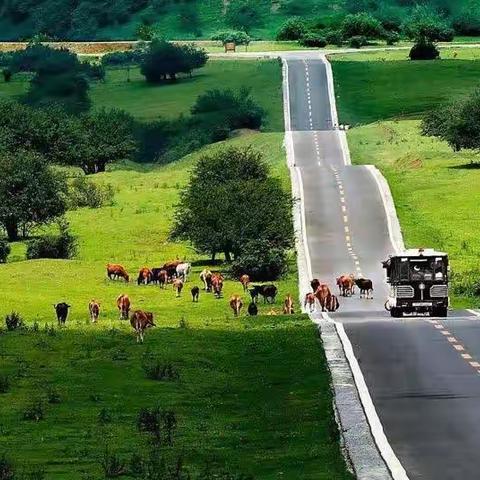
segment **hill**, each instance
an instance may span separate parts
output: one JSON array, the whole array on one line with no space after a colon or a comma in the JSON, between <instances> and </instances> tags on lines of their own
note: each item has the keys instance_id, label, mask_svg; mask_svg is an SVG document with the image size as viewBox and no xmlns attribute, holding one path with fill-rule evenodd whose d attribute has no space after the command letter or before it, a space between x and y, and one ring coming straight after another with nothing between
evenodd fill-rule
<instances>
[{"instance_id":1,"label":"hill","mask_svg":"<svg viewBox=\"0 0 480 480\"><path fill-rule=\"evenodd\" d=\"M320 27L335 25L348 13L368 11L387 22L401 23L416 2L401 0L122 0L118 1L72 0L0 0L0 40L8 41L29 39L38 35L60 40L93 40L138 39L138 31L141 26L169 39L208 39L214 32L229 28L246 29L255 39L274 39L279 26L288 18L294 16L302 17ZM470 25L476 28L478 21L476 13L480 8L480 0L430 0L425 2L453 21L465 9Z\"/></svg>"}]
</instances>

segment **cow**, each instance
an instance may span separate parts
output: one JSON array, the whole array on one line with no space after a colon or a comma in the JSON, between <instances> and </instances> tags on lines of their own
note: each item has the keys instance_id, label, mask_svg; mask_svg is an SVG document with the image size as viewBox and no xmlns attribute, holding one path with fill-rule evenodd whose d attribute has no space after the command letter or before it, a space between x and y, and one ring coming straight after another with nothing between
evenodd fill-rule
<instances>
[{"instance_id":1,"label":"cow","mask_svg":"<svg viewBox=\"0 0 480 480\"><path fill-rule=\"evenodd\" d=\"M318 279L314 279L310 282L313 293L315 293L320 285L321 283Z\"/></svg>"},{"instance_id":2,"label":"cow","mask_svg":"<svg viewBox=\"0 0 480 480\"><path fill-rule=\"evenodd\" d=\"M252 302L251 302L248 307L248 314L251 316L256 316L258 313L258 308L256 304Z\"/></svg>"},{"instance_id":3,"label":"cow","mask_svg":"<svg viewBox=\"0 0 480 480\"><path fill-rule=\"evenodd\" d=\"M160 288L164 289L168 281L168 275L166 270L162 268L153 268L152 271L152 283L159 284Z\"/></svg>"},{"instance_id":4,"label":"cow","mask_svg":"<svg viewBox=\"0 0 480 480\"><path fill-rule=\"evenodd\" d=\"M187 281L187 277L189 274L191 270L191 264L189 263L180 263L176 268L176 278L177 278L181 279L184 283Z\"/></svg>"},{"instance_id":5,"label":"cow","mask_svg":"<svg viewBox=\"0 0 480 480\"><path fill-rule=\"evenodd\" d=\"M176 293L176 298L180 297L184 285L182 280L178 279L175 279L173 282L173 288Z\"/></svg>"},{"instance_id":6,"label":"cow","mask_svg":"<svg viewBox=\"0 0 480 480\"><path fill-rule=\"evenodd\" d=\"M327 307L328 312L330 312L332 313L337 311L339 307L339 303L338 298L334 295L332 294L327 300L326 309Z\"/></svg>"},{"instance_id":7,"label":"cow","mask_svg":"<svg viewBox=\"0 0 480 480\"><path fill-rule=\"evenodd\" d=\"M288 294L285 299L284 301L283 312L286 315L290 315L294 314L294 303L291 294Z\"/></svg>"},{"instance_id":8,"label":"cow","mask_svg":"<svg viewBox=\"0 0 480 480\"><path fill-rule=\"evenodd\" d=\"M243 302L240 296L238 295L232 295L229 303L231 308L232 308L235 317L238 317L243 306Z\"/></svg>"},{"instance_id":9,"label":"cow","mask_svg":"<svg viewBox=\"0 0 480 480\"><path fill-rule=\"evenodd\" d=\"M107 275L110 280L116 280L119 278L123 278L128 284L129 280L129 276L127 272L123 266L119 264L107 264L106 269L107 267Z\"/></svg>"},{"instance_id":10,"label":"cow","mask_svg":"<svg viewBox=\"0 0 480 480\"><path fill-rule=\"evenodd\" d=\"M315 296L319 302L323 312L327 311L327 306L331 296L332 296L330 289L327 284L320 284L315 293Z\"/></svg>"},{"instance_id":11,"label":"cow","mask_svg":"<svg viewBox=\"0 0 480 480\"><path fill-rule=\"evenodd\" d=\"M90 318L92 322L92 323L96 323L99 317L100 309L100 305L96 300L92 299L89 303L88 307L89 311Z\"/></svg>"},{"instance_id":12,"label":"cow","mask_svg":"<svg viewBox=\"0 0 480 480\"><path fill-rule=\"evenodd\" d=\"M152 269L151 271L148 267L144 267L140 269L137 281L137 284L140 285L142 284L147 285L152 282L153 274Z\"/></svg>"},{"instance_id":13,"label":"cow","mask_svg":"<svg viewBox=\"0 0 480 480\"><path fill-rule=\"evenodd\" d=\"M360 291L360 298L364 297L368 299L373 299L373 284L372 280L363 278L360 278L355 280L355 284L356 284Z\"/></svg>"},{"instance_id":14,"label":"cow","mask_svg":"<svg viewBox=\"0 0 480 480\"><path fill-rule=\"evenodd\" d=\"M211 292L212 288L212 273L209 269L204 269L200 274L200 278L204 285L204 290L208 292Z\"/></svg>"},{"instance_id":15,"label":"cow","mask_svg":"<svg viewBox=\"0 0 480 480\"><path fill-rule=\"evenodd\" d=\"M132 315L130 321L132 328L136 331L137 343L143 343L144 339L144 333L147 328L154 327L156 326L153 320L153 313L140 310L136 310Z\"/></svg>"},{"instance_id":16,"label":"cow","mask_svg":"<svg viewBox=\"0 0 480 480\"><path fill-rule=\"evenodd\" d=\"M354 294L355 280L355 279L352 273L351 275L343 275L337 278L336 281L337 285L339 288L340 295L344 296L345 297L350 296Z\"/></svg>"},{"instance_id":17,"label":"cow","mask_svg":"<svg viewBox=\"0 0 480 480\"><path fill-rule=\"evenodd\" d=\"M192 300L194 303L198 303L199 299L200 290L198 286L194 286L191 290Z\"/></svg>"},{"instance_id":18,"label":"cow","mask_svg":"<svg viewBox=\"0 0 480 480\"><path fill-rule=\"evenodd\" d=\"M121 294L117 299L116 304L117 302L117 307L120 313L120 320L124 320L128 319L131 303L129 297L125 294Z\"/></svg>"},{"instance_id":19,"label":"cow","mask_svg":"<svg viewBox=\"0 0 480 480\"><path fill-rule=\"evenodd\" d=\"M304 304L304 308L306 309L308 305L310 313L313 313L315 309L315 295L312 293L307 293L305 297Z\"/></svg>"},{"instance_id":20,"label":"cow","mask_svg":"<svg viewBox=\"0 0 480 480\"><path fill-rule=\"evenodd\" d=\"M264 298L264 303L269 303L271 304L275 302L275 299L278 292L277 287L272 284L268 285L256 285L252 287L249 291L252 299L255 303L258 301L258 296L260 295Z\"/></svg>"},{"instance_id":21,"label":"cow","mask_svg":"<svg viewBox=\"0 0 480 480\"><path fill-rule=\"evenodd\" d=\"M65 325L69 311L69 309L72 306L64 302L57 304L53 306L56 312L57 319L59 326L61 326Z\"/></svg>"},{"instance_id":22,"label":"cow","mask_svg":"<svg viewBox=\"0 0 480 480\"><path fill-rule=\"evenodd\" d=\"M176 275L176 272L177 266L183 263L185 263L181 261L178 260L165 263L162 268L163 269L167 271L167 277L169 280L173 280Z\"/></svg>"},{"instance_id":23,"label":"cow","mask_svg":"<svg viewBox=\"0 0 480 480\"><path fill-rule=\"evenodd\" d=\"M222 274L220 273L214 273L213 272L211 281L212 283L212 287L214 294L216 298L220 298L222 293L223 287L224 278Z\"/></svg>"},{"instance_id":24,"label":"cow","mask_svg":"<svg viewBox=\"0 0 480 480\"><path fill-rule=\"evenodd\" d=\"M240 277L240 283L242 284L244 292L247 292L250 284L250 276L246 274L245 274Z\"/></svg>"}]
</instances>

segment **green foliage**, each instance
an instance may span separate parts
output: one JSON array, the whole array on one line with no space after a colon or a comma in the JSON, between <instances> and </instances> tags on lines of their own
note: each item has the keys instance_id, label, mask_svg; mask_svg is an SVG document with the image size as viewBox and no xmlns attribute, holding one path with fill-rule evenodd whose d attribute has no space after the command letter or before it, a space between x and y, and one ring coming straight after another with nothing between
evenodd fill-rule
<instances>
[{"instance_id":1,"label":"green foliage","mask_svg":"<svg viewBox=\"0 0 480 480\"><path fill-rule=\"evenodd\" d=\"M287 40L285 41L294 40L298 40L302 39L307 32L307 27L304 21L299 17L291 17L284 22L281 26L276 35L276 39L280 41Z\"/></svg>"},{"instance_id":2,"label":"green foliage","mask_svg":"<svg viewBox=\"0 0 480 480\"><path fill-rule=\"evenodd\" d=\"M448 25L446 21L437 13L426 5L417 5L414 9L410 18L403 24L403 31L406 36L414 41L419 45L423 47L437 41L449 41L453 40L453 31Z\"/></svg>"},{"instance_id":3,"label":"green foliage","mask_svg":"<svg viewBox=\"0 0 480 480\"><path fill-rule=\"evenodd\" d=\"M111 184L103 184L95 183L82 176L78 176L71 182L69 190L68 201L69 209L86 208L99 208L108 205L112 205L114 197L114 190Z\"/></svg>"},{"instance_id":4,"label":"green foliage","mask_svg":"<svg viewBox=\"0 0 480 480\"><path fill-rule=\"evenodd\" d=\"M0 153L0 170L2 174L0 178L0 224L6 229L9 241L18 240L20 228L25 235L32 227L48 223L62 215L66 209L65 195L66 191L66 183L63 175L57 172L45 162L41 156L33 152L19 151L14 155L6 152Z\"/></svg>"},{"instance_id":5,"label":"green foliage","mask_svg":"<svg viewBox=\"0 0 480 480\"><path fill-rule=\"evenodd\" d=\"M25 409L23 412L23 419L29 421L33 421L38 422L44 419L45 414L44 411L44 406L41 400L37 399L31 402Z\"/></svg>"},{"instance_id":6,"label":"green foliage","mask_svg":"<svg viewBox=\"0 0 480 480\"><path fill-rule=\"evenodd\" d=\"M7 239L3 238L0 237L0 263L6 263L8 257L11 251L11 248L9 244Z\"/></svg>"},{"instance_id":7,"label":"green foliage","mask_svg":"<svg viewBox=\"0 0 480 480\"><path fill-rule=\"evenodd\" d=\"M280 10L285 13L289 15L304 15L311 12L314 7L316 2L313 0L281 0L280 5Z\"/></svg>"},{"instance_id":8,"label":"green foliage","mask_svg":"<svg viewBox=\"0 0 480 480\"><path fill-rule=\"evenodd\" d=\"M104 452L103 457L101 463L102 468L105 478L114 478L122 476L127 473L125 462L121 459L117 453L112 453L107 447Z\"/></svg>"},{"instance_id":9,"label":"green foliage","mask_svg":"<svg viewBox=\"0 0 480 480\"><path fill-rule=\"evenodd\" d=\"M142 408L139 412L137 419L137 427L140 432L144 432L151 435L156 444L161 445L167 445L172 446L174 442L174 436L177 426L177 421L175 413L170 410L164 410L157 406L153 408Z\"/></svg>"},{"instance_id":10,"label":"green foliage","mask_svg":"<svg viewBox=\"0 0 480 480\"><path fill-rule=\"evenodd\" d=\"M231 270L234 277L237 278L244 274L248 274L253 281L269 281L276 280L286 273L288 268L287 256L285 249L277 247L264 240L251 240L245 246L239 257L233 262Z\"/></svg>"},{"instance_id":11,"label":"green foliage","mask_svg":"<svg viewBox=\"0 0 480 480\"><path fill-rule=\"evenodd\" d=\"M132 50L113 52L108 53L103 56L101 61L104 66L129 66L138 65L141 63L145 50L144 48L137 48Z\"/></svg>"},{"instance_id":12,"label":"green foliage","mask_svg":"<svg viewBox=\"0 0 480 480\"><path fill-rule=\"evenodd\" d=\"M341 27L343 38L359 37L361 36L372 39L377 39L383 37L384 33L383 27L379 20L373 16L367 13L360 13L356 14L347 15L344 20Z\"/></svg>"},{"instance_id":13,"label":"green foliage","mask_svg":"<svg viewBox=\"0 0 480 480\"><path fill-rule=\"evenodd\" d=\"M349 39L349 46L352 48L356 48L358 49L368 44L368 41L366 37L362 36L354 36Z\"/></svg>"},{"instance_id":14,"label":"green foliage","mask_svg":"<svg viewBox=\"0 0 480 480\"><path fill-rule=\"evenodd\" d=\"M409 58L412 60L437 60L440 56L440 52L436 46L433 42L425 41L420 41L415 43L409 53Z\"/></svg>"},{"instance_id":15,"label":"green foliage","mask_svg":"<svg viewBox=\"0 0 480 480\"><path fill-rule=\"evenodd\" d=\"M2 68L2 73L5 83L7 83L11 81L13 73L12 72L9 68L4 68L3 70Z\"/></svg>"},{"instance_id":16,"label":"green foliage","mask_svg":"<svg viewBox=\"0 0 480 480\"><path fill-rule=\"evenodd\" d=\"M21 328L25 325L23 319L19 313L15 312L11 312L11 313L6 315L5 320L6 327L8 331L13 331Z\"/></svg>"},{"instance_id":17,"label":"green foliage","mask_svg":"<svg viewBox=\"0 0 480 480\"><path fill-rule=\"evenodd\" d=\"M139 24L136 30L135 34L138 39L145 41L150 41L154 39L156 34L155 28L151 25L146 25L142 23L143 24Z\"/></svg>"},{"instance_id":18,"label":"green foliage","mask_svg":"<svg viewBox=\"0 0 480 480\"><path fill-rule=\"evenodd\" d=\"M247 32L251 31L255 27L262 25L263 21L263 11L257 0L232 0L229 5L225 17L225 21L230 27Z\"/></svg>"},{"instance_id":19,"label":"green foliage","mask_svg":"<svg viewBox=\"0 0 480 480\"><path fill-rule=\"evenodd\" d=\"M161 83L168 79L176 81L178 73L191 74L193 70L203 67L206 63L208 59L206 52L202 49L196 47L192 44L188 45L178 45L161 40L153 40L143 58L141 65L141 72L149 83Z\"/></svg>"},{"instance_id":20,"label":"green foliage","mask_svg":"<svg viewBox=\"0 0 480 480\"><path fill-rule=\"evenodd\" d=\"M320 34L314 33L315 32L310 32L305 35L302 38L299 43L304 46L306 47L317 48L323 48L327 45L327 41L325 37Z\"/></svg>"},{"instance_id":21,"label":"green foliage","mask_svg":"<svg viewBox=\"0 0 480 480\"><path fill-rule=\"evenodd\" d=\"M214 34L211 38L211 40L218 41L222 42L223 46L227 43L233 42L237 45L244 45L248 46L251 41L251 37L246 33L242 31L222 31Z\"/></svg>"},{"instance_id":22,"label":"green foliage","mask_svg":"<svg viewBox=\"0 0 480 480\"><path fill-rule=\"evenodd\" d=\"M453 22L453 26L457 34L460 35L476 36L480 35L480 2L477 0L471 0L466 3L454 17Z\"/></svg>"},{"instance_id":23,"label":"green foliage","mask_svg":"<svg viewBox=\"0 0 480 480\"><path fill-rule=\"evenodd\" d=\"M71 259L76 255L77 249L77 240L75 236L70 233L68 223L65 221L59 221L59 235L47 235L27 241L27 259L51 258L58 259Z\"/></svg>"},{"instance_id":24,"label":"green foliage","mask_svg":"<svg viewBox=\"0 0 480 480\"><path fill-rule=\"evenodd\" d=\"M189 240L199 252L209 253L213 257L221 251L229 262L232 254L237 257L241 254L246 244L251 240L262 239L281 248L291 247L293 233L290 219L291 199L276 179L270 177L268 168L262 158L262 154L252 149L236 149L230 148L209 156L202 157L194 168L189 184L182 196L175 215L175 224L171 234L175 238Z\"/></svg>"},{"instance_id":25,"label":"green foliage","mask_svg":"<svg viewBox=\"0 0 480 480\"><path fill-rule=\"evenodd\" d=\"M0 480L15 480L16 473L15 470L14 464L5 455L4 453L0 458Z\"/></svg>"},{"instance_id":26,"label":"green foliage","mask_svg":"<svg viewBox=\"0 0 480 480\"><path fill-rule=\"evenodd\" d=\"M343 35L341 31L339 30L327 30L325 33L325 37L327 41L327 45L328 44L339 46L342 46L344 41Z\"/></svg>"},{"instance_id":27,"label":"green foliage","mask_svg":"<svg viewBox=\"0 0 480 480\"><path fill-rule=\"evenodd\" d=\"M0 394L4 394L8 392L10 389L11 384L10 382L10 378L6 375L0 375ZM1 475L0 477L1 479Z\"/></svg>"}]
</instances>

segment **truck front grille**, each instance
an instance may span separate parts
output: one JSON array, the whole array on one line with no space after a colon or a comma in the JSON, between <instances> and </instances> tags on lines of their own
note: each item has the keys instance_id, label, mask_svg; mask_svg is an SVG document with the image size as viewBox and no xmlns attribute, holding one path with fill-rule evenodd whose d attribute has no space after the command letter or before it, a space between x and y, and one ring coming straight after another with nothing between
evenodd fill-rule
<instances>
[{"instance_id":1,"label":"truck front grille","mask_svg":"<svg viewBox=\"0 0 480 480\"><path fill-rule=\"evenodd\" d=\"M395 288L395 292L396 298L414 298L414 289L412 286L406 285L400 285Z\"/></svg>"},{"instance_id":2,"label":"truck front grille","mask_svg":"<svg viewBox=\"0 0 480 480\"><path fill-rule=\"evenodd\" d=\"M433 298L444 298L448 297L448 286L446 285L433 285L430 289L430 297Z\"/></svg>"}]
</instances>

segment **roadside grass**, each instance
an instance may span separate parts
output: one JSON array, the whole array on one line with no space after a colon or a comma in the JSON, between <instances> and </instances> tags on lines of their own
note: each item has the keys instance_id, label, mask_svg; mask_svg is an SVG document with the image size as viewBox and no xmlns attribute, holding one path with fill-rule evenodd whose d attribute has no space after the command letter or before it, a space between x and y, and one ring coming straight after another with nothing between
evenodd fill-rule
<instances>
[{"instance_id":1,"label":"roadside grass","mask_svg":"<svg viewBox=\"0 0 480 480\"><path fill-rule=\"evenodd\" d=\"M348 136L352 159L357 164L373 164L380 168L387 179L391 188L407 247L433 247L449 253L453 272L461 275L479 271L480 243L478 228L480 221L480 212L478 208L478 200L480 193L480 168L472 168L471 162L478 162L479 157L470 152L454 153L447 144L434 139L421 136L418 121L412 120L402 120L375 123L350 130ZM457 294L452 297L454 307L480 307L479 297L465 297Z\"/></svg>"}]
</instances>

